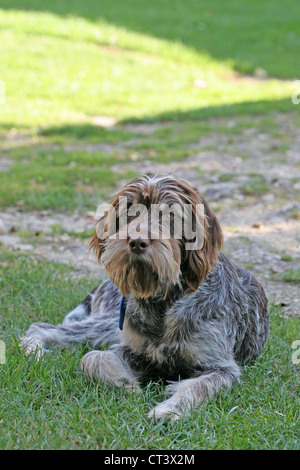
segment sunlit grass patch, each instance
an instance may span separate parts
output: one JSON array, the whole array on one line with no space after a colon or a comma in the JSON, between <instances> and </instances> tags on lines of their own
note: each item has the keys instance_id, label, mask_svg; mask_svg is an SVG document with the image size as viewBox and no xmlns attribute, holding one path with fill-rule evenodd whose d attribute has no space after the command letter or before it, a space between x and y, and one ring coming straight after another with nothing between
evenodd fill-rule
<instances>
[{"instance_id":1,"label":"sunlit grass patch","mask_svg":"<svg viewBox=\"0 0 300 470\"><path fill-rule=\"evenodd\" d=\"M99 10L95 21L88 18L95 5L88 1L85 17L68 16L64 18L54 12L36 11L0 10L1 23L3 28L0 38L1 52L0 76L5 80L7 97L6 104L1 110L0 125L29 126L67 124L90 124L97 115L113 116L118 120L127 119L157 119L178 118L182 112L197 117L212 115L224 115L255 110L260 113L274 108L274 104L291 96L291 83L274 79L252 80L237 78L233 71L234 61L215 57L203 48L195 48L190 44L174 40L167 34L164 38L153 35L112 24L100 15L107 13L106 6ZM138 8L134 15L143 14ZM123 23L121 15L117 23ZM192 30L188 33L194 36L195 32ZM287 101L283 107L289 108ZM224 36L223 41L230 40ZM126 12L119 10L120 15Z\"/></svg>"}]
</instances>

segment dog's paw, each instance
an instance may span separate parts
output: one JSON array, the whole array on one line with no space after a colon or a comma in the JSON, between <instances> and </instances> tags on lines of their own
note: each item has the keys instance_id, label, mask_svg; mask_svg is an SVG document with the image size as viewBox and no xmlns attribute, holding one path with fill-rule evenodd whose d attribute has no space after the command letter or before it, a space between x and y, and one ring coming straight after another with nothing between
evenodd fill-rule
<instances>
[{"instance_id":1,"label":"dog's paw","mask_svg":"<svg viewBox=\"0 0 300 470\"><path fill-rule=\"evenodd\" d=\"M101 356L102 352L100 351L90 351L90 352L84 355L81 360L81 370L87 375L94 381L96 382L99 380L100 376L99 365L100 367Z\"/></svg>"},{"instance_id":2,"label":"dog's paw","mask_svg":"<svg viewBox=\"0 0 300 470\"><path fill-rule=\"evenodd\" d=\"M153 421L163 420L167 419L172 421L175 422L181 417L182 413L182 412L173 405L167 400L153 408L148 414L148 418L152 420Z\"/></svg>"},{"instance_id":3,"label":"dog's paw","mask_svg":"<svg viewBox=\"0 0 300 470\"><path fill-rule=\"evenodd\" d=\"M91 351L84 356L81 361L81 370L91 378L95 383L100 382L109 384L119 388L124 387L126 391L141 391L140 387L134 376L128 367L120 359L113 351Z\"/></svg>"},{"instance_id":4,"label":"dog's paw","mask_svg":"<svg viewBox=\"0 0 300 470\"><path fill-rule=\"evenodd\" d=\"M30 356L36 358L34 359L38 360L44 355L45 349L43 343L37 339L32 337L26 336L24 336L19 339L19 346L22 351L26 356Z\"/></svg>"}]
</instances>

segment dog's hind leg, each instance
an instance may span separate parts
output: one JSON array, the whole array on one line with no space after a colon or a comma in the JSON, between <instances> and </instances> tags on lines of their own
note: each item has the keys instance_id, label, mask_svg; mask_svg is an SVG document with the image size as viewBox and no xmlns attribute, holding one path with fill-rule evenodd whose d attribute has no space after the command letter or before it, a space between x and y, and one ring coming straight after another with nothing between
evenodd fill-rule
<instances>
[{"instance_id":1,"label":"dog's hind leg","mask_svg":"<svg viewBox=\"0 0 300 470\"><path fill-rule=\"evenodd\" d=\"M45 323L33 323L27 331L25 335L20 340L20 347L24 349L27 354L34 352L38 358L50 348L66 348L75 343L79 343L86 344L87 342L94 348L100 348L106 345L110 346L119 343L119 337L118 318L110 315L93 315L82 321L73 323L53 325Z\"/></svg>"},{"instance_id":2,"label":"dog's hind leg","mask_svg":"<svg viewBox=\"0 0 300 470\"><path fill-rule=\"evenodd\" d=\"M99 349L106 345L110 346L119 343L119 331L118 324L119 306L121 295L116 286L107 280L94 290L74 309L66 316L62 324L55 325L44 323L33 323L22 338L20 340L20 347L24 348L26 354L35 352L37 357L39 357L50 348L67 348L73 343L87 343L95 349Z\"/></svg>"},{"instance_id":3,"label":"dog's hind leg","mask_svg":"<svg viewBox=\"0 0 300 470\"><path fill-rule=\"evenodd\" d=\"M92 307L92 303L95 296L95 294L98 289L98 287L93 290L93 291L89 293L83 301L70 312L67 314L63 321L63 325L72 324L76 322L80 322L88 318L91 313Z\"/></svg>"}]
</instances>

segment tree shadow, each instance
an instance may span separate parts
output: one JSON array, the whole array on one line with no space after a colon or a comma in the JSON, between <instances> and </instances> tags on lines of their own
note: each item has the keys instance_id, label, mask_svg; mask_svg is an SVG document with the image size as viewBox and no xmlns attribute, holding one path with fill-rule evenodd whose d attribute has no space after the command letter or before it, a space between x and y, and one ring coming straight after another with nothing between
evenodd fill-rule
<instances>
[{"instance_id":1,"label":"tree shadow","mask_svg":"<svg viewBox=\"0 0 300 470\"><path fill-rule=\"evenodd\" d=\"M109 129L104 129L95 125L86 123L82 124L66 124L55 126L50 126L40 129L39 135L51 137L68 137L75 141L81 141L106 142L115 142L130 138L130 132L127 132L126 124L133 123L137 124L136 133L139 133L138 124L149 123L178 122L191 121L206 121L207 119L236 116L263 115L281 112L294 112L295 108L290 99L270 100L253 101L216 106L211 106L181 111L166 111L160 114L145 116L145 118L131 118L119 121ZM124 129L121 128L124 124Z\"/></svg>"},{"instance_id":2,"label":"tree shadow","mask_svg":"<svg viewBox=\"0 0 300 470\"><path fill-rule=\"evenodd\" d=\"M101 2L75 0L71 2L56 0L49 2L38 0L2 0L0 7L6 9L18 9L26 11L47 11L62 16L71 16L82 17L96 23L100 20L139 33L168 41L180 43L202 54L207 54L219 61L227 61L236 70L243 73L252 73L259 68L265 69L270 76L284 78L297 78L299 71L298 39L300 32L298 19L299 13L299 5L295 0L254 1L241 4L236 0L217 0L208 3L203 0L153 0L149 1L133 0L101 0Z\"/></svg>"}]
</instances>

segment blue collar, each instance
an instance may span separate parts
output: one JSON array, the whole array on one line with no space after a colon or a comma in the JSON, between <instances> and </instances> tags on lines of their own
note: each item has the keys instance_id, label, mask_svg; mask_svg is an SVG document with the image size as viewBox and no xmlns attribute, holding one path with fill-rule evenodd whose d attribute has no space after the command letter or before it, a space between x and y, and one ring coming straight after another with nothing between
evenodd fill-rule
<instances>
[{"instance_id":1,"label":"blue collar","mask_svg":"<svg viewBox=\"0 0 300 470\"><path fill-rule=\"evenodd\" d=\"M127 298L123 296L122 296L120 304L119 317L119 329L122 330L123 330L123 326L124 322L126 309L127 305Z\"/></svg>"}]
</instances>

